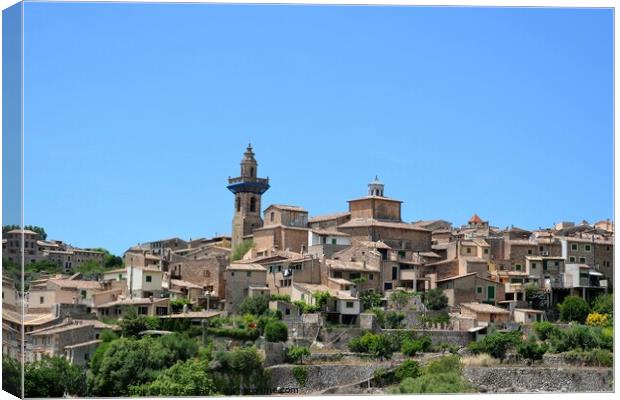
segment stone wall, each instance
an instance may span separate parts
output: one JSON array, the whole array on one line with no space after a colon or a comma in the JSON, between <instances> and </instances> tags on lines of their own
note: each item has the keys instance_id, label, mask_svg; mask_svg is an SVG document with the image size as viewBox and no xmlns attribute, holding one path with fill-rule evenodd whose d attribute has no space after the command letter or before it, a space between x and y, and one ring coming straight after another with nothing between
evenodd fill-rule
<instances>
[{"instance_id":1,"label":"stone wall","mask_svg":"<svg viewBox=\"0 0 620 400\"><path fill-rule=\"evenodd\" d=\"M469 343L474 340L474 334L466 331L439 330L419 329L410 329L409 331L416 332L417 336L421 336L425 335L430 337L433 345L438 345L444 343L462 346L465 346ZM397 332L403 330L388 329L384 329L383 332Z\"/></svg>"},{"instance_id":2,"label":"stone wall","mask_svg":"<svg viewBox=\"0 0 620 400\"><path fill-rule=\"evenodd\" d=\"M307 377L305 386L301 387L293 374L294 365L279 365L268 368L271 372L271 387L294 388L299 388L299 392L305 394L320 392L326 389L371 379L376 369L389 367L391 363L381 363L377 362L359 363L347 364L342 363L338 364L303 365L307 372Z\"/></svg>"},{"instance_id":3,"label":"stone wall","mask_svg":"<svg viewBox=\"0 0 620 400\"><path fill-rule=\"evenodd\" d=\"M500 393L513 392L606 392L613 391L613 368L560 368L538 367L465 367L463 376L482 392Z\"/></svg>"}]
</instances>

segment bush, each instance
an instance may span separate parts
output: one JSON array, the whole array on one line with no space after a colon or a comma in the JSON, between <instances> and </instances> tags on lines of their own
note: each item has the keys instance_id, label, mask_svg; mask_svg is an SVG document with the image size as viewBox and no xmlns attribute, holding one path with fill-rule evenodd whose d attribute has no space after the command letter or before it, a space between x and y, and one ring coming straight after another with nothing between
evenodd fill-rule
<instances>
[{"instance_id":1,"label":"bush","mask_svg":"<svg viewBox=\"0 0 620 400\"><path fill-rule=\"evenodd\" d=\"M401 348L401 352L405 355L410 357L414 356L418 353L422 352L422 344L417 340L410 340L408 339L403 341Z\"/></svg>"},{"instance_id":2,"label":"bush","mask_svg":"<svg viewBox=\"0 0 620 400\"><path fill-rule=\"evenodd\" d=\"M603 314L613 315L613 294L604 294L598 296L595 300L592 309L594 311Z\"/></svg>"},{"instance_id":3,"label":"bush","mask_svg":"<svg viewBox=\"0 0 620 400\"><path fill-rule=\"evenodd\" d=\"M289 302L291 301L290 295L286 294L271 294L270 299L270 300L275 301L277 300Z\"/></svg>"},{"instance_id":4,"label":"bush","mask_svg":"<svg viewBox=\"0 0 620 400\"><path fill-rule=\"evenodd\" d=\"M369 309L375 308L380 306L382 297L380 293L372 291L365 291L360 294L359 298L361 303L364 310Z\"/></svg>"},{"instance_id":5,"label":"bush","mask_svg":"<svg viewBox=\"0 0 620 400\"><path fill-rule=\"evenodd\" d=\"M597 312L593 312L588 315L588 316L586 320L586 324L589 326L601 326L601 327L610 325L609 324L609 319L607 314L602 314Z\"/></svg>"},{"instance_id":6,"label":"bush","mask_svg":"<svg viewBox=\"0 0 620 400\"><path fill-rule=\"evenodd\" d=\"M398 393L404 394L425 393L464 393L472 391L471 387L462 378L458 373L443 373L442 374L432 375L425 374L417 378L407 378L401 382L398 388Z\"/></svg>"},{"instance_id":7,"label":"bush","mask_svg":"<svg viewBox=\"0 0 620 400\"><path fill-rule=\"evenodd\" d=\"M250 314L258 316L266 313L269 308L269 301L270 297L266 295L257 295L245 298L240 305L240 310L241 314Z\"/></svg>"},{"instance_id":8,"label":"bush","mask_svg":"<svg viewBox=\"0 0 620 400\"><path fill-rule=\"evenodd\" d=\"M558 327L552 323L547 321L541 322L535 322L533 325L535 331L538 338L543 341L550 339L552 336L556 335L559 331Z\"/></svg>"},{"instance_id":9,"label":"bush","mask_svg":"<svg viewBox=\"0 0 620 400\"><path fill-rule=\"evenodd\" d=\"M303 365L303 357L309 357L311 354L309 348L304 346L293 345L287 350L286 357L289 362L294 362L294 363L298 362Z\"/></svg>"},{"instance_id":10,"label":"bush","mask_svg":"<svg viewBox=\"0 0 620 400\"><path fill-rule=\"evenodd\" d=\"M193 359L183 362L179 362L159 375L154 381L141 385L129 387L129 393L133 396L151 397L158 396L207 396L215 394L215 388L213 383L207 372L207 367L203 361Z\"/></svg>"},{"instance_id":11,"label":"bush","mask_svg":"<svg viewBox=\"0 0 620 400\"><path fill-rule=\"evenodd\" d=\"M501 333L496 331L488 334L480 341L470 343L468 347L474 354L482 353L486 353L500 360L500 361L504 359L508 350L515 347L521 343L521 339L518 332Z\"/></svg>"},{"instance_id":12,"label":"bush","mask_svg":"<svg viewBox=\"0 0 620 400\"><path fill-rule=\"evenodd\" d=\"M303 301L298 300L293 302L294 305L298 307L302 314L314 313L320 311L320 307L317 305L312 305L307 303Z\"/></svg>"},{"instance_id":13,"label":"bush","mask_svg":"<svg viewBox=\"0 0 620 400\"><path fill-rule=\"evenodd\" d=\"M307 379L308 372L306 367L302 366L295 366L292 370L293 375L301 387L304 387L306 383Z\"/></svg>"},{"instance_id":14,"label":"bush","mask_svg":"<svg viewBox=\"0 0 620 400\"><path fill-rule=\"evenodd\" d=\"M315 300L315 304L317 309L317 311L327 305L328 300L332 298L333 296L327 291L318 291L312 294Z\"/></svg>"},{"instance_id":15,"label":"bush","mask_svg":"<svg viewBox=\"0 0 620 400\"><path fill-rule=\"evenodd\" d=\"M232 339L248 341L253 341L257 339L260 335L259 331L256 329L224 328L215 328L209 327L206 332L215 336L223 337L227 337Z\"/></svg>"},{"instance_id":16,"label":"bush","mask_svg":"<svg viewBox=\"0 0 620 400\"><path fill-rule=\"evenodd\" d=\"M568 322L575 321L581 323L581 324L585 323L587 317L590 311L590 308L587 302L580 297L574 296L567 296L564 300L559 306L560 312L560 320Z\"/></svg>"},{"instance_id":17,"label":"bush","mask_svg":"<svg viewBox=\"0 0 620 400\"><path fill-rule=\"evenodd\" d=\"M396 337L385 335L378 335L371 332L366 332L363 336L354 338L348 344L350 350L353 352L367 353L373 355L373 357L382 359L385 358L391 358L392 353L394 352L394 348L399 349L399 343Z\"/></svg>"},{"instance_id":18,"label":"bush","mask_svg":"<svg viewBox=\"0 0 620 400\"><path fill-rule=\"evenodd\" d=\"M191 302L186 298L178 298L180 299L176 299L170 300L170 306L172 310L173 313L178 313L182 311L184 306L185 306L186 304L191 311Z\"/></svg>"},{"instance_id":19,"label":"bush","mask_svg":"<svg viewBox=\"0 0 620 400\"><path fill-rule=\"evenodd\" d=\"M423 301L426 307L431 310L441 310L445 309L448 305L448 299L443 292L443 290L439 288L435 288L430 290L423 295Z\"/></svg>"},{"instance_id":20,"label":"bush","mask_svg":"<svg viewBox=\"0 0 620 400\"><path fill-rule=\"evenodd\" d=\"M264 331L265 339L269 342L284 342L288 340L288 329L286 324L280 321L273 320L267 323Z\"/></svg>"},{"instance_id":21,"label":"bush","mask_svg":"<svg viewBox=\"0 0 620 400\"><path fill-rule=\"evenodd\" d=\"M595 349L588 351L578 350L574 350L564 353L565 358L570 361L577 362L590 366L613 367L613 354L609 350L599 349Z\"/></svg>"},{"instance_id":22,"label":"bush","mask_svg":"<svg viewBox=\"0 0 620 400\"><path fill-rule=\"evenodd\" d=\"M425 370L426 375L427 374L456 373L460 373L462 370L462 365L460 357L456 355L451 355L442 357L437 360L430 362L427 366Z\"/></svg>"},{"instance_id":23,"label":"bush","mask_svg":"<svg viewBox=\"0 0 620 400\"><path fill-rule=\"evenodd\" d=\"M386 328L391 329L397 329L402 327L403 320L405 319L405 314L395 311L389 311L385 313L385 322Z\"/></svg>"},{"instance_id":24,"label":"bush","mask_svg":"<svg viewBox=\"0 0 620 400\"><path fill-rule=\"evenodd\" d=\"M545 344L538 344L533 340L529 340L526 342L522 343L517 346L517 353L526 359L533 360L531 361L537 360L541 360L543 356L548 350L548 346Z\"/></svg>"},{"instance_id":25,"label":"bush","mask_svg":"<svg viewBox=\"0 0 620 400\"><path fill-rule=\"evenodd\" d=\"M399 382L407 378L417 378L422 374L422 370L418 362L411 360L405 360L395 371L395 377Z\"/></svg>"},{"instance_id":26,"label":"bush","mask_svg":"<svg viewBox=\"0 0 620 400\"><path fill-rule=\"evenodd\" d=\"M464 365L471 366L479 366L486 367L495 365L499 364L499 360L485 353L481 353L472 357L463 358L462 361Z\"/></svg>"},{"instance_id":27,"label":"bush","mask_svg":"<svg viewBox=\"0 0 620 400\"><path fill-rule=\"evenodd\" d=\"M236 261L241 259L253 246L253 242L250 240L246 240L236 246L231 255L231 261Z\"/></svg>"}]
</instances>

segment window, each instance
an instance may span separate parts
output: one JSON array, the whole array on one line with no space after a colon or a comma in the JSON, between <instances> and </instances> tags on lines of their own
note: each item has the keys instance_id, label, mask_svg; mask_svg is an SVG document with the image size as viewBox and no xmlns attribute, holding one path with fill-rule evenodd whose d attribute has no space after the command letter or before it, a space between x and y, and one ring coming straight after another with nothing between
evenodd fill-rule
<instances>
[{"instance_id":1,"label":"window","mask_svg":"<svg viewBox=\"0 0 620 400\"><path fill-rule=\"evenodd\" d=\"M81 296L83 299L86 298L86 294L87 294L86 290L81 290L80 295L81 293Z\"/></svg>"},{"instance_id":2,"label":"window","mask_svg":"<svg viewBox=\"0 0 620 400\"><path fill-rule=\"evenodd\" d=\"M239 212L241 211L241 200L239 196L237 196L236 199L236 211Z\"/></svg>"},{"instance_id":3,"label":"window","mask_svg":"<svg viewBox=\"0 0 620 400\"><path fill-rule=\"evenodd\" d=\"M375 274L371 273L369 275L369 280L374 280L374 275Z\"/></svg>"},{"instance_id":4,"label":"window","mask_svg":"<svg viewBox=\"0 0 620 400\"><path fill-rule=\"evenodd\" d=\"M546 271L547 271L548 267L547 263L543 263L543 270Z\"/></svg>"},{"instance_id":5,"label":"window","mask_svg":"<svg viewBox=\"0 0 620 400\"><path fill-rule=\"evenodd\" d=\"M395 265L393 268L392 266L392 280L397 280L398 278L398 269Z\"/></svg>"},{"instance_id":6,"label":"window","mask_svg":"<svg viewBox=\"0 0 620 400\"><path fill-rule=\"evenodd\" d=\"M580 263L586 263L586 258L584 257L580 257L579 260Z\"/></svg>"},{"instance_id":7,"label":"window","mask_svg":"<svg viewBox=\"0 0 620 400\"><path fill-rule=\"evenodd\" d=\"M569 257L569 262L575 262L576 260L577 259L573 256L570 256L572 257Z\"/></svg>"},{"instance_id":8,"label":"window","mask_svg":"<svg viewBox=\"0 0 620 400\"><path fill-rule=\"evenodd\" d=\"M255 212L256 210L256 199L255 197L251 197L250 202L250 212Z\"/></svg>"},{"instance_id":9,"label":"window","mask_svg":"<svg viewBox=\"0 0 620 400\"><path fill-rule=\"evenodd\" d=\"M346 302L346 308L352 308L354 307L354 303L352 302Z\"/></svg>"},{"instance_id":10,"label":"window","mask_svg":"<svg viewBox=\"0 0 620 400\"><path fill-rule=\"evenodd\" d=\"M574 243L572 243L571 246L571 250L576 251L578 250L578 245Z\"/></svg>"},{"instance_id":11,"label":"window","mask_svg":"<svg viewBox=\"0 0 620 400\"><path fill-rule=\"evenodd\" d=\"M502 271L504 270L504 265L499 265L499 270Z\"/></svg>"},{"instance_id":12,"label":"window","mask_svg":"<svg viewBox=\"0 0 620 400\"><path fill-rule=\"evenodd\" d=\"M122 273L119 273L118 276L118 280L122 280Z\"/></svg>"},{"instance_id":13,"label":"window","mask_svg":"<svg viewBox=\"0 0 620 400\"><path fill-rule=\"evenodd\" d=\"M42 295L40 298L40 304L43 304L44 302L44 298Z\"/></svg>"},{"instance_id":14,"label":"window","mask_svg":"<svg viewBox=\"0 0 620 400\"><path fill-rule=\"evenodd\" d=\"M349 275L349 279L356 279L360 278L360 273L358 272L351 272Z\"/></svg>"},{"instance_id":15,"label":"window","mask_svg":"<svg viewBox=\"0 0 620 400\"><path fill-rule=\"evenodd\" d=\"M516 271L521 271L522 269L522 268L521 264L516 264L515 267Z\"/></svg>"},{"instance_id":16,"label":"window","mask_svg":"<svg viewBox=\"0 0 620 400\"><path fill-rule=\"evenodd\" d=\"M203 276L206 277L210 277L210 272L209 270L205 270L203 273Z\"/></svg>"},{"instance_id":17,"label":"window","mask_svg":"<svg viewBox=\"0 0 620 400\"><path fill-rule=\"evenodd\" d=\"M247 277L251 277L251 271L247 271L246 274Z\"/></svg>"},{"instance_id":18,"label":"window","mask_svg":"<svg viewBox=\"0 0 620 400\"><path fill-rule=\"evenodd\" d=\"M340 271L334 271L333 273L333 277L336 278L342 278L342 272Z\"/></svg>"},{"instance_id":19,"label":"window","mask_svg":"<svg viewBox=\"0 0 620 400\"><path fill-rule=\"evenodd\" d=\"M495 298L495 287L493 286L488 286L487 289L487 299L492 300L496 299Z\"/></svg>"},{"instance_id":20,"label":"window","mask_svg":"<svg viewBox=\"0 0 620 400\"><path fill-rule=\"evenodd\" d=\"M466 251L469 255L471 252L471 248L467 247L466 250Z\"/></svg>"},{"instance_id":21,"label":"window","mask_svg":"<svg viewBox=\"0 0 620 400\"><path fill-rule=\"evenodd\" d=\"M541 245L539 248L540 253L541 252L543 251L543 247Z\"/></svg>"},{"instance_id":22,"label":"window","mask_svg":"<svg viewBox=\"0 0 620 400\"><path fill-rule=\"evenodd\" d=\"M556 267L559 266L559 262L557 261L555 261L554 264Z\"/></svg>"},{"instance_id":23,"label":"window","mask_svg":"<svg viewBox=\"0 0 620 400\"><path fill-rule=\"evenodd\" d=\"M148 307L144 306L140 307L139 308L139 313L140 315L144 315L148 314Z\"/></svg>"},{"instance_id":24,"label":"window","mask_svg":"<svg viewBox=\"0 0 620 400\"><path fill-rule=\"evenodd\" d=\"M528 249L527 251L529 256L530 255L532 254L532 249Z\"/></svg>"},{"instance_id":25,"label":"window","mask_svg":"<svg viewBox=\"0 0 620 400\"><path fill-rule=\"evenodd\" d=\"M485 248L483 251L484 254L488 254L489 253L489 249Z\"/></svg>"},{"instance_id":26,"label":"window","mask_svg":"<svg viewBox=\"0 0 620 400\"><path fill-rule=\"evenodd\" d=\"M231 271L231 276L235 276L234 270L232 273Z\"/></svg>"},{"instance_id":27,"label":"window","mask_svg":"<svg viewBox=\"0 0 620 400\"><path fill-rule=\"evenodd\" d=\"M270 215L270 221L273 222L275 217L275 213L273 212L271 212Z\"/></svg>"},{"instance_id":28,"label":"window","mask_svg":"<svg viewBox=\"0 0 620 400\"><path fill-rule=\"evenodd\" d=\"M532 264L531 262L531 265L532 269L536 269L537 265L537 264L533 262Z\"/></svg>"},{"instance_id":29,"label":"window","mask_svg":"<svg viewBox=\"0 0 620 400\"><path fill-rule=\"evenodd\" d=\"M591 245L587 244L584 247L584 248L586 252L590 252L591 250Z\"/></svg>"},{"instance_id":30,"label":"window","mask_svg":"<svg viewBox=\"0 0 620 400\"><path fill-rule=\"evenodd\" d=\"M152 282L152 276L148 275L145 276L145 281L148 282Z\"/></svg>"},{"instance_id":31,"label":"window","mask_svg":"<svg viewBox=\"0 0 620 400\"><path fill-rule=\"evenodd\" d=\"M476 289L476 293L478 294L482 294L483 290L484 289L480 286L477 286Z\"/></svg>"},{"instance_id":32,"label":"window","mask_svg":"<svg viewBox=\"0 0 620 400\"><path fill-rule=\"evenodd\" d=\"M390 282L385 282L384 285L384 290L391 290L392 288L392 283Z\"/></svg>"},{"instance_id":33,"label":"window","mask_svg":"<svg viewBox=\"0 0 620 400\"><path fill-rule=\"evenodd\" d=\"M338 244L337 243L337 239L336 238L332 238L331 240L331 244L334 245Z\"/></svg>"}]
</instances>

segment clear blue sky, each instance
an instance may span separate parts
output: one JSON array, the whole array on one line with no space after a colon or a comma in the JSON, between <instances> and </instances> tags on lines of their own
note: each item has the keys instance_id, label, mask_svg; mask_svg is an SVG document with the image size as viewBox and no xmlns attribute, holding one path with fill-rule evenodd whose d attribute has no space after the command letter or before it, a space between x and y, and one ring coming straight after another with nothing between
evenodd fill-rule
<instances>
[{"instance_id":1,"label":"clear blue sky","mask_svg":"<svg viewBox=\"0 0 620 400\"><path fill-rule=\"evenodd\" d=\"M234 198L226 188L228 176L237 176L244 148L251 139L259 162L259 175L271 177L272 188L264 195L263 207L273 203L303 205L312 215L347 210L347 200L367 193L367 183L377 174L386 186L386 195L402 200L404 221L441 218L461 225L475 212L495 225L534 228L562 220L596 220L613 217L613 11L600 9L546 9L189 5L27 3L25 9L25 222L44 226L51 237L84 247L103 246L119 254L133 244L168 237L194 238L230 232Z\"/></svg>"}]
</instances>

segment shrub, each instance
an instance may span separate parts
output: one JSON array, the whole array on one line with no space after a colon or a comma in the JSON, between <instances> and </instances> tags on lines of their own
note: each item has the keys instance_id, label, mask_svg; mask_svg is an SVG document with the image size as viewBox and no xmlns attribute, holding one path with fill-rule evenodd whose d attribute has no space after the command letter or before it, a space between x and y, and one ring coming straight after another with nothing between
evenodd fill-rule
<instances>
[{"instance_id":1,"label":"shrub","mask_svg":"<svg viewBox=\"0 0 620 400\"><path fill-rule=\"evenodd\" d=\"M508 350L517 346L521 341L521 339L518 332L502 333L496 331L488 334L479 342L473 342L469 344L469 349L476 354L481 353L486 353L500 360L500 361L504 359Z\"/></svg>"},{"instance_id":2,"label":"shrub","mask_svg":"<svg viewBox=\"0 0 620 400\"><path fill-rule=\"evenodd\" d=\"M603 314L613 315L613 294L604 294L598 296L595 300L592 309L594 311Z\"/></svg>"},{"instance_id":3,"label":"shrub","mask_svg":"<svg viewBox=\"0 0 620 400\"><path fill-rule=\"evenodd\" d=\"M609 319L607 314L602 314L597 312L593 312L588 315L588 316L586 320L586 324L589 326L605 326L609 325Z\"/></svg>"},{"instance_id":4,"label":"shrub","mask_svg":"<svg viewBox=\"0 0 620 400\"><path fill-rule=\"evenodd\" d=\"M384 358L390 358L393 352L395 347L398 349L399 343L396 337L385 335L377 335L371 332L367 332L362 336L354 338L348 344L350 350L353 352L367 353L372 355L377 358L383 359Z\"/></svg>"},{"instance_id":5,"label":"shrub","mask_svg":"<svg viewBox=\"0 0 620 400\"><path fill-rule=\"evenodd\" d=\"M547 340L559 332L559 328L552 323L547 321L541 322L535 322L533 326L535 331L538 338L543 341Z\"/></svg>"},{"instance_id":6,"label":"shrub","mask_svg":"<svg viewBox=\"0 0 620 400\"><path fill-rule=\"evenodd\" d=\"M241 243L237 246L235 248L232 253L231 257L231 261L236 261L241 259L253 246L253 242L250 240L246 240Z\"/></svg>"},{"instance_id":7,"label":"shrub","mask_svg":"<svg viewBox=\"0 0 620 400\"><path fill-rule=\"evenodd\" d=\"M390 301L394 306L397 310L401 310L405 308L409 303L410 299L412 296L412 294L404 291L402 290L397 290L393 292L392 292L390 296Z\"/></svg>"},{"instance_id":8,"label":"shrub","mask_svg":"<svg viewBox=\"0 0 620 400\"><path fill-rule=\"evenodd\" d=\"M586 301L580 297L576 296L567 296L564 300L559 306L560 312L560 319L567 322L575 321L584 324L590 311L590 307Z\"/></svg>"},{"instance_id":9,"label":"shrub","mask_svg":"<svg viewBox=\"0 0 620 400\"><path fill-rule=\"evenodd\" d=\"M266 340L270 342L284 342L288 340L288 329L286 324L280 321L273 320L269 322L265 325L264 334Z\"/></svg>"},{"instance_id":10,"label":"shrub","mask_svg":"<svg viewBox=\"0 0 620 400\"><path fill-rule=\"evenodd\" d=\"M575 362L575 361L589 366L613 367L613 355L610 351L602 349L596 349L588 351L578 350L574 350L564 353L564 357L568 360Z\"/></svg>"},{"instance_id":11,"label":"shrub","mask_svg":"<svg viewBox=\"0 0 620 400\"><path fill-rule=\"evenodd\" d=\"M295 366L292 370L293 375L301 387L304 387L306 383L307 379L308 372L306 367L302 366Z\"/></svg>"},{"instance_id":12,"label":"shrub","mask_svg":"<svg viewBox=\"0 0 620 400\"><path fill-rule=\"evenodd\" d=\"M443 292L443 290L439 288L435 288L430 290L424 294L423 299L425 306L431 310L440 310L445 309L448 305L448 299Z\"/></svg>"},{"instance_id":13,"label":"shrub","mask_svg":"<svg viewBox=\"0 0 620 400\"><path fill-rule=\"evenodd\" d=\"M526 342L522 343L517 346L517 353L526 359L533 360L531 361L537 360L541 360L543 356L548 350L548 346L545 344L538 344L533 340L529 340Z\"/></svg>"},{"instance_id":14,"label":"shrub","mask_svg":"<svg viewBox=\"0 0 620 400\"><path fill-rule=\"evenodd\" d=\"M243 314L250 314L258 316L266 313L269 308L269 301L270 297L266 295L257 295L245 298L240 305L240 312Z\"/></svg>"},{"instance_id":15,"label":"shrub","mask_svg":"<svg viewBox=\"0 0 620 400\"><path fill-rule=\"evenodd\" d=\"M380 293L372 291L365 291L360 294L359 298L361 303L364 310L373 308L381 306L381 299L382 297Z\"/></svg>"},{"instance_id":16,"label":"shrub","mask_svg":"<svg viewBox=\"0 0 620 400\"><path fill-rule=\"evenodd\" d=\"M309 357L311 354L309 348L304 346L292 345L287 351L286 356L288 361L303 364L303 357Z\"/></svg>"},{"instance_id":17,"label":"shrub","mask_svg":"<svg viewBox=\"0 0 620 400\"><path fill-rule=\"evenodd\" d=\"M417 378L422 374L422 370L418 362L411 360L405 360L395 371L395 377L399 382L407 378Z\"/></svg>"},{"instance_id":18,"label":"shrub","mask_svg":"<svg viewBox=\"0 0 620 400\"><path fill-rule=\"evenodd\" d=\"M226 337L237 340L252 341L258 339L260 332L256 329L251 329L229 328L215 328L209 327L207 330L208 333L215 336Z\"/></svg>"},{"instance_id":19,"label":"shrub","mask_svg":"<svg viewBox=\"0 0 620 400\"><path fill-rule=\"evenodd\" d=\"M186 298L178 298L180 299L176 299L170 300L170 306L172 310L173 313L178 313L182 311L184 305L188 305L188 307L191 311L191 302Z\"/></svg>"},{"instance_id":20,"label":"shrub","mask_svg":"<svg viewBox=\"0 0 620 400\"><path fill-rule=\"evenodd\" d=\"M402 327L403 319L404 321L405 316L403 313L395 311L389 311L385 313L385 322L386 328L391 329L397 329Z\"/></svg>"},{"instance_id":21,"label":"shrub","mask_svg":"<svg viewBox=\"0 0 620 400\"><path fill-rule=\"evenodd\" d=\"M402 381L398 387L398 393L404 394L423 393L462 393L471 392L472 390L469 384L463 380L461 376L457 373L443 373L434 375L425 374L417 378L407 378Z\"/></svg>"},{"instance_id":22,"label":"shrub","mask_svg":"<svg viewBox=\"0 0 620 400\"><path fill-rule=\"evenodd\" d=\"M462 370L462 365L460 357L456 355L448 355L450 356L445 356L431 362L427 366L425 370L425 374L457 373L460 373Z\"/></svg>"},{"instance_id":23,"label":"shrub","mask_svg":"<svg viewBox=\"0 0 620 400\"><path fill-rule=\"evenodd\" d=\"M317 311L321 309L323 307L327 305L328 300L332 298L332 295L327 291L318 291L312 294L315 300L315 304L317 308Z\"/></svg>"},{"instance_id":24,"label":"shrub","mask_svg":"<svg viewBox=\"0 0 620 400\"><path fill-rule=\"evenodd\" d=\"M408 339L403 341L401 348L401 352L405 355L411 357L416 355L417 353L422 352L422 344L417 340L410 340Z\"/></svg>"},{"instance_id":25,"label":"shrub","mask_svg":"<svg viewBox=\"0 0 620 400\"><path fill-rule=\"evenodd\" d=\"M277 300L289 302L291 301L290 295L286 294L271 294L270 299L270 300L275 301Z\"/></svg>"},{"instance_id":26,"label":"shrub","mask_svg":"<svg viewBox=\"0 0 620 400\"><path fill-rule=\"evenodd\" d=\"M467 357L462 359L462 364L469 366L480 366L484 367L491 366L499 364L499 360L485 353L481 353L472 357Z\"/></svg>"}]
</instances>

